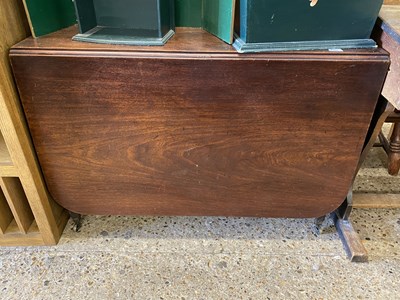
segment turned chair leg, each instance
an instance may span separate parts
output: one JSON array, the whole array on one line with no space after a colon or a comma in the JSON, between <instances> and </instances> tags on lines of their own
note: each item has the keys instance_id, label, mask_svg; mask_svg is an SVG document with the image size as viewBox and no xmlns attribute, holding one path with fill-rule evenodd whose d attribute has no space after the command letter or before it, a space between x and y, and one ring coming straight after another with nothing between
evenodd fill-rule
<instances>
[{"instance_id":1,"label":"turned chair leg","mask_svg":"<svg viewBox=\"0 0 400 300\"><path fill-rule=\"evenodd\" d=\"M396 175L399 173L400 165L400 123L395 123L393 129L390 139L389 149L388 154L388 171L390 175Z\"/></svg>"}]
</instances>

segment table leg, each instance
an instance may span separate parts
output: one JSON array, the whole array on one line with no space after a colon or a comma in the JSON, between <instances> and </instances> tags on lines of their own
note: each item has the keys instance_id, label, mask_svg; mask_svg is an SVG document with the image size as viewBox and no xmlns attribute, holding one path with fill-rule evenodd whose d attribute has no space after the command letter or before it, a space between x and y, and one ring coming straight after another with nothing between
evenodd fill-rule
<instances>
[{"instance_id":1,"label":"table leg","mask_svg":"<svg viewBox=\"0 0 400 300\"><path fill-rule=\"evenodd\" d=\"M352 186L345 200L342 204L336 211L334 215L334 220L336 228L349 258L353 262L368 262L368 254L357 233L354 229L349 219L353 207L352 194ZM383 97L381 96L378 101L364 144L364 145L356 171L353 180L354 181L357 174L368 153L374 144L388 115L394 111L394 107Z\"/></svg>"},{"instance_id":2,"label":"table leg","mask_svg":"<svg viewBox=\"0 0 400 300\"><path fill-rule=\"evenodd\" d=\"M354 229L350 220L346 220L341 218L337 216L333 216L335 217L335 225L349 259L353 262L368 262L368 253L361 241L357 233Z\"/></svg>"},{"instance_id":3,"label":"table leg","mask_svg":"<svg viewBox=\"0 0 400 300\"><path fill-rule=\"evenodd\" d=\"M355 262L368 262L368 253L363 244L357 233L354 229L350 220L349 219L353 206L352 197L352 188L351 188L345 200L341 206L336 210L336 214L333 215L336 228L346 252L350 261Z\"/></svg>"},{"instance_id":4,"label":"table leg","mask_svg":"<svg viewBox=\"0 0 400 300\"><path fill-rule=\"evenodd\" d=\"M69 212L71 218L74 224L73 230L78 233L82 225L82 215L81 215L77 213Z\"/></svg>"},{"instance_id":5,"label":"table leg","mask_svg":"<svg viewBox=\"0 0 400 300\"><path fill-rule=\"evenodd\" d=\"M390 139L389 149L388 156L388 171L390 175L398 175L400 167L400 123L395 123L393 129Z\"/></svg>"}]
</instances>

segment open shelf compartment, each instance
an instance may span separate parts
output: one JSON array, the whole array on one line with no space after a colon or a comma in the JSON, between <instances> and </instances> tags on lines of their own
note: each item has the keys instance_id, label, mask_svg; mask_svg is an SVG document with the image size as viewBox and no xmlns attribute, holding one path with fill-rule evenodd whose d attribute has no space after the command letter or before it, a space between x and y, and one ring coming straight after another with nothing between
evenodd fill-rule
<instances>
[{"instance_id":1,"label":"open shelf compartment","mask_svg":"<svg viewBox=\"0 0 400 300\"><path fill-rule=\"evenodd\" d=\"M0 168L3 166L12 166L12 161L9 152L2 134L0 133Z\"/></svg>"},{"instance_id":2,"label":"open shelf compartment","mask_svg":"<svg viewBox=\"0 0 400 300\"><path fill-rule=\"evenodd\" d=\"M26 234L34 221L34 217L28 201L20 181L18 177L0 177L0 205L1 209L0 214L0 233L6 234L10 225L11 225L14 220L20 233Z\"/></svg>"}]
</instances>

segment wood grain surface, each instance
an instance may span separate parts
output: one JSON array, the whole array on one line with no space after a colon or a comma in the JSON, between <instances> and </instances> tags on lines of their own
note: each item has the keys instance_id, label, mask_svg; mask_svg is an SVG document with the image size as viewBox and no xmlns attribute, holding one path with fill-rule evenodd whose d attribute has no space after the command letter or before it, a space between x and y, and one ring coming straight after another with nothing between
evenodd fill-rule
<instances>
[{"instance_id":1,"label":"wood grain surface","mask_svg":"<svg viewBox=\"0 0 400 300\"><path fill-rule=\"evenodd\" d=\"M378 194L354 193L353 196L353 207L355 208L370 209L368 208L377 209L400 209L400 194Z\"/></svg>"},{"instance_id":2,"label":"wood grain surface","mask_svg":"<svg viewBox=\"0 0 400 300\"><path fill-rule=\"evenodd\" d=\"M389 5L400 5L400 0L384 0L384 4Z\"/></svg>"},{"instance_id":3,"label":"wood grain surface","mask_svg":"<svg viewBox=\"0 0 400 300\"><path fill-rule=\"evenodd\" d=\"M111 47L107 50L94 50L92 45L60 42L73 36L69 30L40 41L27 40L12 50L11 59L26 116L48 187L55 200L72 211L87 214L265 216L270 217L319 217L340 206L350 188L368 127L388 66L388 55L382 50L358 50L339 52L318 51L293 53L240 55L226 48L223 43L201 30L190 29L193 35L178 32L168 45L177 47L169 51L155 47L143 52L140 47ZM198 43L200 51L180 51L192 43Z\"/></svg>"}]
</instances>

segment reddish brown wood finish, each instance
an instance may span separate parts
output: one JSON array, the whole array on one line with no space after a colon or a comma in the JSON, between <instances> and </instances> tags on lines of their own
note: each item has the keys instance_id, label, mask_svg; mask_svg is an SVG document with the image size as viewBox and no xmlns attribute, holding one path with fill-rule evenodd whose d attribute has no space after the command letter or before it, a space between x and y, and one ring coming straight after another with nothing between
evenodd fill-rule
<instances>
[{"instance_id":1,"label":"reddish brown wood finish","mask_svg":"<svg viewBox=\"0 0 400 300\"><path fill-rule=\"evenodd\" d=\"M388 171L390 175L398 175L400 168L400 122L396 122L393 127L393 131L390 140L389 150L388 157Z\"/></svg>"},{"instance_id":2,"label":"reddish brown wood finish","mask_svg":"<svg viewBox=\"0 0 400 300\"><path fill-rule=\"evenodd\" d=\"M107 50L100 46L69 42L72 32L67 30L37 41L27 40L13 49L11 55L14 71L34 143L51 193L60 204L73 211L88 214L189 215L261 216L274 217L317 217L334 210L344 199L350 187L368 127L388 66L388 56L384 51L377 50L239 55L207 33L191 29L193 36L181 29L165 48L111 47ZM188 50L193 43L197 45L196 51Z\"/></svg>"},{"instance_id":3,"label":"reddish brown wood finish","mask_svg":"<svg viewBox=\"0 0 400 300\"><path fill-rule=\"evenodd\" d=\"M386 78L382 91L382 95L397 108L397 111L388 116L387 122L394 122L393 129L389 142L382 132L380 138L388 155L388 173L391 175L398 175L400 167L400 119L399 115L400 103L400 6L395 5L393 6L383 6L380 12L379 18L373 32L373 38L377 41L378 45L390 53L391 61L390 70Z\"/></svg>"}]
</instances>

